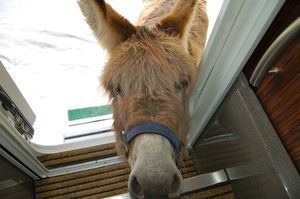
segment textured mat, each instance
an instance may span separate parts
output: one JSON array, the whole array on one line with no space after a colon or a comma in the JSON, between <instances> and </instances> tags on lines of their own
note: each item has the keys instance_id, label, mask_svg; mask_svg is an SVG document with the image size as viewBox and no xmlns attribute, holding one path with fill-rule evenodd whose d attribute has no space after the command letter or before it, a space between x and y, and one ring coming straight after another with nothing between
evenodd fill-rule
<instances>
[{"instance_id":1,"label":"textured mat","mask_svg":"<svg viewBox=\"0 0 300 199\"><path fill-rule=\"evenodd\" d=\"M59 167L71 165L80 163L85 162L102 159L115 156L117 155L116 149L114 144L104 144L106 145L102 145L91 147L75 150L58 153L46 155L39 157L39 160L49 169L57 168Z\"/></svg>"},{"instance_id":2,"label":"textured mat","mask_svg":"<svg viewBox=\"0 0 300 199\"><path fill-rule=\"evenodd\" d=\"M104 198L128 192L127 186L130 170L127 162L117 164L108 166L59 176L47 178L37 181L35 189L37 198L39 199L52 198ZM72 165L89 161L102 159L104 158L116 156L116 150L114 144L105 144L107 145L96 146L82 149L47 155L39 157L39 159L48 169L58 168L62 166ZM233 198L232 190L230 185L225 185L207 190L203 190L195 193L191 193L182 197L186 199L203 198L209 198L213 197L222 198ZM193 159L183 161L185 162L180 170L184 178L188 178L193 176L198 175Z\"/></svg>"},{"instance_id":3,"label":"textured mat","mask_svg":"<svg viewBox=\"0 0 300 199\"><path fill-rule=\"evenodd\" d=\"M102 198L116 195L128 192L127 186L127 182L130 171L127 163L120 163L115 165L69 174L64 175L55 177L47 178L36 182L36 193L38 199L49 198ZM229 185L224 186L183 196L183 198L199 198L217 196L222 198L228 195L227 199L228 198L234 198L229 195L232 194L231 186ZM193 160L189 160L184 163L184 166L180 169L182 173L184 178L187 178L198 174L193 163Z\"/></svg>"},{"instance_id":4,"label":"textured mat","mask_svg":"<svg viewBox=\"0 0 300 199\"><path fill-rule=\"evenodd\" d=\"M230 184L226 184L226 185L219 186L217 187L211 188L204 190L200 190L196 192L185 195L180 198L182 199L206 199L210 198L219 199L234 199L235 197L233 191L232 193L232 188Z\"/></svg>"}]
</instances>

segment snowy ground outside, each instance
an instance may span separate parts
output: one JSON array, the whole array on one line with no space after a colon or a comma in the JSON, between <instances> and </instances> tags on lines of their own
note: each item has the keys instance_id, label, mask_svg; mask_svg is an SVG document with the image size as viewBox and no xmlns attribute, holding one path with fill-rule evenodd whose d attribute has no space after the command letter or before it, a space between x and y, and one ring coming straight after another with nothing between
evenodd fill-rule
<instances>
[{"instance_id":1,"label":"snowy ground outside","mask_svg":"<svg viewBox=\"0 0 300 199\"><path fill-rule=\"evenodd\" d=\"M0 59L16 83L37 116L34 126L35 132L32 142L44 145L54 145L64 143L63 134L67 131L68 125L67 111L71 109L109 104L109 102L99 85L98 78L101 73L102 68L106 60L106 53L97 43L91 31L87 25L75 0L28 0L24 1L16 0L8 0L4 1L0 1ZM106 0L116 10L128 19L134 24L142 8L142 0ZM210 21L209 35L211 31L222 4L223 0L208 0L208 13Z\"/></svg>"}]
</instances>

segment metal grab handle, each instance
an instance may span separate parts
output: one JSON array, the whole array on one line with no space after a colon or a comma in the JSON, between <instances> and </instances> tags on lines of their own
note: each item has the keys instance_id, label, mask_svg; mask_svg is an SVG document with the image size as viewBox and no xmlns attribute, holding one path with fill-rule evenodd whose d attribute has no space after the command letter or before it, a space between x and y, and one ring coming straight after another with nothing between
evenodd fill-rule
<instances>
[{"instance_id":1,"label":"metal grab handle","mask_svg":"<svg viewBox=\"0 0 300 199\"><path fill-rule=\"evenodd\" d=\"M257 87L260 83L263 78L270 68L272 63L276 57L286 49L291 42L295 39L300 37L300 17L298 17L295 21L290 24L276 39L270 46L264 54L257 65L250 79L250 84L255 87Z\"/></svg>"}]
</instances>

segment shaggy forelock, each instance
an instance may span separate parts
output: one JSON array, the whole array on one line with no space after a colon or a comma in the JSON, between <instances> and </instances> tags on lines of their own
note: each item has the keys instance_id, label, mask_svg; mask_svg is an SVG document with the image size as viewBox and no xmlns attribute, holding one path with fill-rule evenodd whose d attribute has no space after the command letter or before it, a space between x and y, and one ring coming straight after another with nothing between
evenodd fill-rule
<instances>
[{"instance_id":1,"label":"shaggy forelock","mask_svg":"<svg viewBox=\"0 0 300 199\"><path fill-rule=\"evenodd\" d=\"M184 78L190 78L191 74L194 70L195 64L189 54L185 52L179 40L175 37L168 36L154 29L150 30L143 28L138 28L137 33L117 47L112 52L110 58L102 74L101 79L102 84L107 91L112 95L109 96L113 97L112 92L113 87L121 87L125 94L134 92L139 93L143 92L152 93L159 90L161 91L166 90L173 91L175 83L179 83Z\"/></svg>"}]
</instances>

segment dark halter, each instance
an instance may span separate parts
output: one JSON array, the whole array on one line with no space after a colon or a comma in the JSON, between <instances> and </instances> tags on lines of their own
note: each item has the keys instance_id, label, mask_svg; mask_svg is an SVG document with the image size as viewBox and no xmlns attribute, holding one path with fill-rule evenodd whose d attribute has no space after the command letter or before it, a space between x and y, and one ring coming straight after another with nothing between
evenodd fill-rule
<instances>
[{"instance_id":1,"label":"dark halter","mask_svg":"<svg viewBox=\"0 0 300 199\"><path fill-rule=\"evenodd\" d=\"M128 153L128 145L133 139L139 135L144 134L157 134L162 136L169 140L169 141L172 145L176 154L176 159L178 159L179 153L181 149L182 143L171 129L164 125L160 123L156 122L145 122L138 124L132 128L128 131L127 132L123 131L121 133L122 140L123 140L126 152Z\"/></svg>"}]
</instances>

